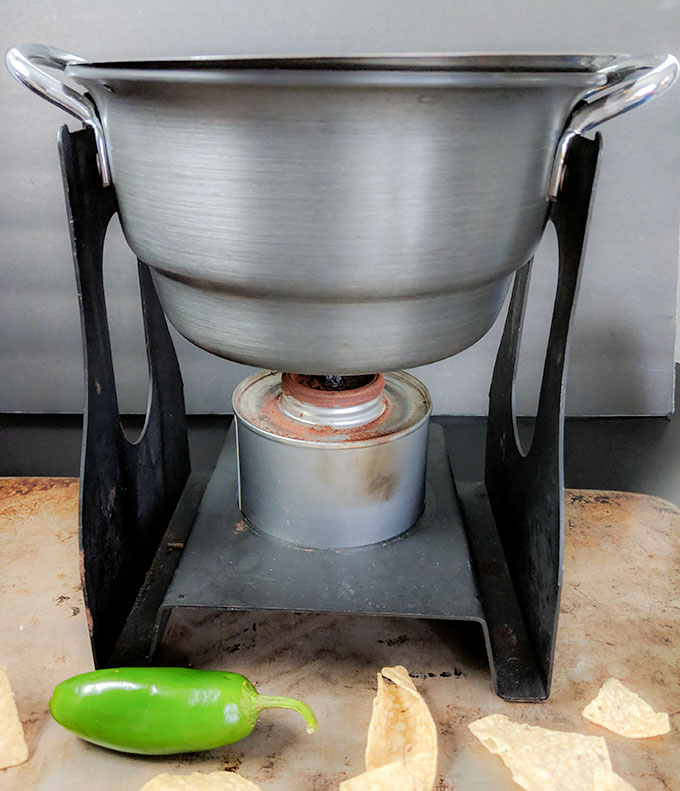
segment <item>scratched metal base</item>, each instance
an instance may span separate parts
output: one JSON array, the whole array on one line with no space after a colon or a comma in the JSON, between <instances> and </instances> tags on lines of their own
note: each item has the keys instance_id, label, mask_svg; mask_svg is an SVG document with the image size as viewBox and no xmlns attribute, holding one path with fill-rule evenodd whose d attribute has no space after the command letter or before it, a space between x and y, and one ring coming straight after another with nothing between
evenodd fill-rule
<instances>
[{"instance_id":1,"label":"scratched metal base","mask_svg":"<svg viewBox=\"0 0 680 791\"><path fill-rule=\"evenodd\" d=\"M235 438L232 427L206 490L178 566L159 611L156 635L160 635L171 609L181 607L233 610L284 610L478 621L483 628L496 690L505 698L526 700L542 696L544 689L535 687L536 671L490 511L485 529L486 557L480 573L492 575L502 613L483 612L478 581L470 562L470 550L447 455L442 426L430 424L425 511L416 524L398 538L364 547L344 549L308 550L257 531L245 521L237 506ZM508 623L509 613L515 614L509 629L514 639L504 642L494 639L496 619Z\"/></svg>"}]
</instances>

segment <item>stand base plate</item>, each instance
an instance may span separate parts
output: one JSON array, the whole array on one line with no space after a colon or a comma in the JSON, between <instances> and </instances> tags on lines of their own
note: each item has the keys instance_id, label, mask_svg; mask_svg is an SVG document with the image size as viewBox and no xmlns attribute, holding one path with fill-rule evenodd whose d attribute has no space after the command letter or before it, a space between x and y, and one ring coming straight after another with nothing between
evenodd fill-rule
<instances>
[{"instance_id":1,"label":"stand base plate","mask_svg":"<svg viewBox=\"0 0 680 791\"><path fill-rule=\"evenodd\" d=\"M446 456L442 427L430 426L426 504L423 515L413 527L395 539L366 546L337 549L306 549L260 532L247 523L238 508L234 429L230 431L200 506L181 559L162 606L208 607L238 610L287 610L443 618L483 619L483 613L474 576L468 561L468 545L449 467L441 462Z\"/></svg>"},{"instance_id":2,"label":"stand base plate","mask_svg":"<svg viewBox=\"0 0 680 791\"><path fill-rule=\"evenodd\" d=\"M545 685L536 670L492 518L481 484L468 495L477 502L475 518L485 523L473 527L485 539L481 548L477 539L469 546L466 524L450 470L442 426L430 424L425 509L419 521L401 536L386 542L347 549L306 549L261 533L246 522L238 509L235 440L232 426L199 508L185 547L158 614L157 638L172 608L207 608L236 611L271 610L344 613L449 620L478 621L483 628L497 694L512 700L539 700L546 697ZM493 600L484 599L490 578L497 595Z\"/></svg>"}]
</instances>

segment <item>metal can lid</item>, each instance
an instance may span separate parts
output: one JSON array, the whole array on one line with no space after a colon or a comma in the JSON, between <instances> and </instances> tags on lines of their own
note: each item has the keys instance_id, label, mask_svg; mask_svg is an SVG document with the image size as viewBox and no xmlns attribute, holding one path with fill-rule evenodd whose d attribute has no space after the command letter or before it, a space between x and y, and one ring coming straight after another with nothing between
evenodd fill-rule
<instances>
[{"instance_id":1,"label":"metal can lid","mask_svg":"<svg viewBox=\"0 0 680 791\"><path fill-rule=\"evenodd\" d=\"M277 371L260 371L244 379L235 390L232 402L235 415L254 431L282 441L297 444L321 445L325 447L353 447L387 442L414 430L430 417L432 405L430 395L424 384L414 377L401 371L384 374L384 408L376 420L357 426L313 425L293 419L280 408L282 373Z\"/></svg>"}]
</instances>

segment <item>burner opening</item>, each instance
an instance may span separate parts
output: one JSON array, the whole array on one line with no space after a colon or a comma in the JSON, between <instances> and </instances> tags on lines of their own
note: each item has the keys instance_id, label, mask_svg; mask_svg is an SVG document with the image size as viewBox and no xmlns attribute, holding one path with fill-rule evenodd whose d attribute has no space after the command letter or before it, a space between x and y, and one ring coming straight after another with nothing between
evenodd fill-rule
<instances>
[{"instance_id":1,"label":"burner opening","mask_svg":"<svg viewBox=\"0 0 680 791\"><path fill-rule=\"evenodd\" d=\"M377 374L355 375L310 375L300 374L298 375L293 375L300 384L314 390L318 390L330 392L341 392L358 389L367 385L376 379Z\"/></svg>"},{"instance_id":2,"label":"burner opening","mask_svg":"<svg viewBox=\"0 0 680 791\"><path fill-rule=\"evenodd\" d=\"M311 375L283 373L281 379L281 397L279 407L288 416L294 420L311 424L346 428L366 424L378 418L386 408L383 398L385 383L383 374L354 375L350 376L330 375Z\"/></svg>"}]
</instances>

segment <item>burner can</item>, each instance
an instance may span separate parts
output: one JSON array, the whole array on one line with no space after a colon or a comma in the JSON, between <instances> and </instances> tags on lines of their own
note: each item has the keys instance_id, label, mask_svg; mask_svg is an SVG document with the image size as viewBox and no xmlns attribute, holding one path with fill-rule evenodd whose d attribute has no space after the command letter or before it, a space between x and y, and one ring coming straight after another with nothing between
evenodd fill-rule
<instances>
[{"instance_id":1,"label":"burner can","mask_svg":"<svg viewBox=\"0 0 680 791\"><path fill-rule=\"evenodd\" d=\"M426 386L404 371L378 375L357 390L354 400L346 392L338 393L338 407L332 408L333 394L310 397L307 404L304 389L296 384L306 378L285 374L273 371L261 371L243 380L237 388L233 398L237 438L239 508L253 528L309 549L361 546L391 539L414 525L424 507L427 439L431 402ZM376 387L382 387L382 404L376 407ZM303 405L296 414L295 404ZM365 405L360 399L365 391Z\"/></svg>"}]
</instances>

